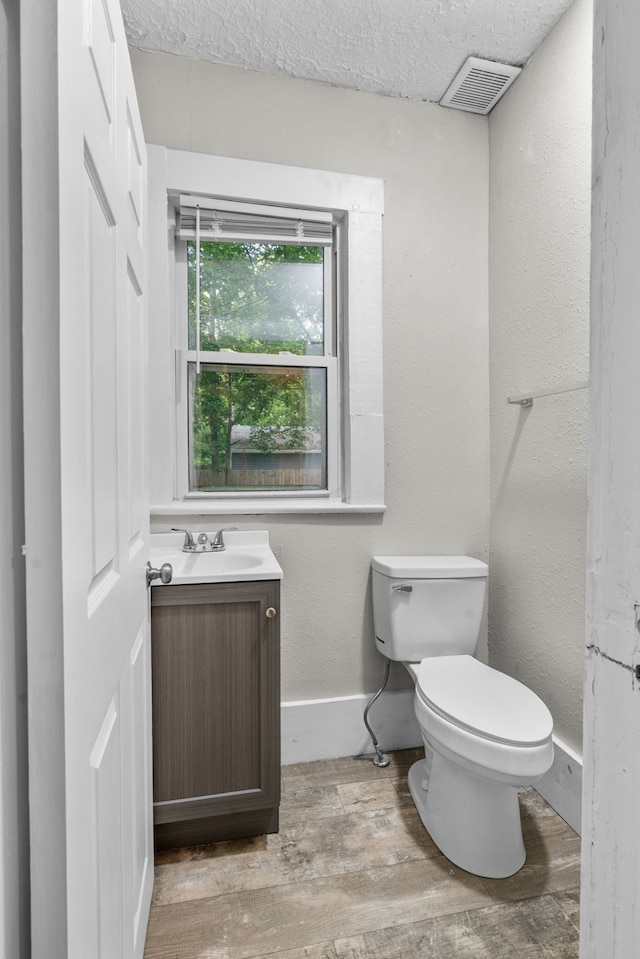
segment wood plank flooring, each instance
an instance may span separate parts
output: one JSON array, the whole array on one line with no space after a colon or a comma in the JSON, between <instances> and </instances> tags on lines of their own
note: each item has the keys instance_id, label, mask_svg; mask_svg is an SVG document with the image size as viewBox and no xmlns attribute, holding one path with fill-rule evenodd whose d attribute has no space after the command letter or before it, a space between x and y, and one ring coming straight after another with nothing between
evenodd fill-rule
<instances>
[{"instance_id":1,"label":"wood plank flooring","mask_svg":"<svg viewBox=\"0 0 640 959\"><path fill-rule=\"evenodd\" d=\"M406 778L409 765L423 755L418 749L393 753L390 766L380 770L370 762L340 759L284 767L280 833L273 835L162 852L156 856L156 881L144 959L428 959L578 959L579 838L531 788L520 795L528 862L517 875L505 880L482 880L455 867L439 852L421 823L408 792Z\"/></svg>"}]
</instances>

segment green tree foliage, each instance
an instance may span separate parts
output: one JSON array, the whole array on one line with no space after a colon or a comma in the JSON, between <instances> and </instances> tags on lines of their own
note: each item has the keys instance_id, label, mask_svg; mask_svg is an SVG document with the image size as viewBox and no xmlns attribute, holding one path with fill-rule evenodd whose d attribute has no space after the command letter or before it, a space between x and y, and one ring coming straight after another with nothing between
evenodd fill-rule
<instances>
[{"instance_id":1,"label":"green tree foliage","mask_svg":"<svg viewBox=\"0 0 640 959\"><path fill-rule=\"evenodd\" d=\"M203 242L200 251L200 350L209 354L227 350L244 353L283 353L283 366L255 368L223 363L225 354L203 358L201 375L192 374L193 416L192 429L194 466L226 473L231 467L234 427L248 427L251 447L267 455L283 450L307 450L317 444L324 417L324 371L286 366L286 354L307 355L322 353L324 322L323 293L323 251L321 247L258 243ZM196 243L188 243L189 347L196 348Z\"/></svg>"},{"instance_id":2,"label":"green tree foliage","mask_svg":"<svg viewBox=\"0 0 640 959\"><path fill-rule=\"evenodd\" d=\"M200 246L200 341L202 350L232 349L240 352L275 353L286 351L300 355L319 354L323 349L323 249L318 246L305 246L260 243L202 242ZM195 243L188 243L189 302L189 348L196 348L195 289L196 254Z\"/></svg>"}]
</instances>

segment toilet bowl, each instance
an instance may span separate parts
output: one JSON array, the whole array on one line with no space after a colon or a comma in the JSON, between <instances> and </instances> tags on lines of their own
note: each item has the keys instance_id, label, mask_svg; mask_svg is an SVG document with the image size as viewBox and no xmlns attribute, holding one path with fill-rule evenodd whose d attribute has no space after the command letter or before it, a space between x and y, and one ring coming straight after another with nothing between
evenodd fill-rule
<instances>
[{"instance_id":1,"label":"toilet bowl","mask_svg":"<svg viewBox=\"0 0 640 959\"><path fill-rule=\"evenodd\" d=\"M426 759L414 764L409 773L409 788L423 823L436 844L453 863L472 873L489 878L504 878L517 872L525 862L517 789L539 780L549 769L553 760L552 719L548 709L534 693L516 680L488 667L467 655L424 659L416 671L415 710L430 764Z\"/></svg>"},{"instance_id":2,"label":"toilet bowl","mask_svg":"<svg viewBox=\"0 0 640 959\"><path fill-rule=\"evenodd\" d=\"M409 788L423 823L440 850L455 864L472 873L489 878L506 878L521 869L525 858L517 790L538 780L550 769L553 760L552 717L544 702L522 683L474 659L485 596L488 568L483 562L465 556L381 556L372 560L374 623L377 649L387 657L404 663L415 682L414 706L425 748L425 758L412 766L409 772Z\"/></svg>"}]
</instances>

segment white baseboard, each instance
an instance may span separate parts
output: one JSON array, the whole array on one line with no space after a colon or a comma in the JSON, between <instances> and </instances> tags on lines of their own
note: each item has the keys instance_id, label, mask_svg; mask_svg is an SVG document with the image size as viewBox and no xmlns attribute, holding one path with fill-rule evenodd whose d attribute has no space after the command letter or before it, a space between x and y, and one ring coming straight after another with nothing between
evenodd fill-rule
<instances>
[{"instance_id":1,"label":"white baseboard","mask_svg":"<svg viewBox=\"0 0 640 959\"><path fill-rule=\"evenodd\" d=\"M330 699L283 703L281 710L282 742L282 765L288 765L295 763L372 753L373 747L363 722L363 713L371 697L366 695ZM422 742L413 707L413 690L384 692L369 712L368 721L374 731L382 751L419 746Z\"/></svg>"},{"instance_id":2,"label":"white baseboard","mask_svg":"<svg viewBox=\"0 0 640 959\"><path fill-rule=\"evenodd\" d=\"M350 697L283 703L281 710L282 738L282 765L371 753L374 749L363 722L363 714L370 697L365 695ZM567 823L580 835L581 829L582 780L582 759L560 740L554 737L554 760L551 770L535 786L538 792ZM371 709L368 719L383 751L421 746L422 740L413 707L413 689L384 693Z\"/></svg>"},{"instance_id":3,"label":"white baseboard","mask_svg":"<svg viewBox=\"0 0 640 959\"><path fill-rule=\"evenodd\" d=\"M549 772L540 781L535 784L535 788L540 794L552 807L571 827L576 833L581 834L582 784L582 771L583 767L582 758L560 740L554 737L554 762Z\"/></svg>"}]
</instances>

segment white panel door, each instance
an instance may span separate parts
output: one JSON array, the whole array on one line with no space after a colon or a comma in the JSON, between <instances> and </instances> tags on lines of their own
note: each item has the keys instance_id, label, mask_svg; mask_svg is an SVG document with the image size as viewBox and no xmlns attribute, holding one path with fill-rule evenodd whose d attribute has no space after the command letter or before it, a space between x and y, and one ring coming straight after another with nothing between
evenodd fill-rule
<instances>
[{"instance_id":1,"label":"white panel door","mask_svg":"<svg viewBox=\"0 0 640 959\"><path fill-rule=\"evenodd\" d=\"M142 956L152 884L152 830L149 631L145 566L147 558L148 500L145 484L145 265L143 240L145 213L145 149L118 0L58 0L58 100L60 343L60 431L66 819L67 935L69 959L131 959Z\"/></svg>"}]
</instances>

